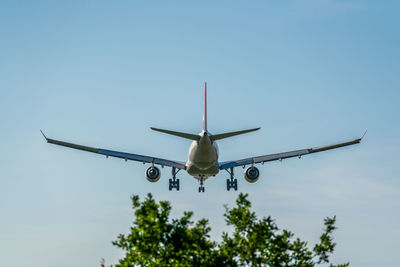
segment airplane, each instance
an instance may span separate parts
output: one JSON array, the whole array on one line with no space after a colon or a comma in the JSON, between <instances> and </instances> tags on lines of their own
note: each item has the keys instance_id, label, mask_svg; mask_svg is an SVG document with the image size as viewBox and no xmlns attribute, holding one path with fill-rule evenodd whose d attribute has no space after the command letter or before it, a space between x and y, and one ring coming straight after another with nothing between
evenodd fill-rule
<instances>
[{"instance_id":1,"label":"airplane","mask_svg":"<svg viewBox=\"0 0 400 267\"><path fill-rule=\"evenodd\" d=\"M144 164L149 163L152 165L146 169L145 174L146 179L153 183L159 181L161 174L160 169L154 165L172 167L172 178L169 179L169 190L175 189L180 191L180 181L176 176L179 171L184 170L190 175L199 180L200 184L198 191L205 192L204 181L212 176L216 176L219 172L224 170L228 172L231 178L226 180L226 190L234 189L236 192L238 188L237 180L234 176L234 167L243 167L245 180L250 183L257 182L260 176L260 170L254 165L256 164L279 160L295 157L301 158L304 155L320 152L360 143L365 135L367 131L360 138L340 143L324 146L303 149L273 154L270 154L231 161L221 162L218 161L219 151L216 141L226 138L256 131L261 128L256 128L218 134L212 134L208 131L207 124L207 83L204 83L203 122L202 131L198 134L194 134L174 131L150 127L152 130L192 140L189 150L187 163L183 162L129 153L122 152L93 147L70 143L49 138L40 130L46 141L49 143L85 151L104 155L107 157L114 157L123 159L126 161L130 160L142 162Z\"/></svg>"}]
</instances>

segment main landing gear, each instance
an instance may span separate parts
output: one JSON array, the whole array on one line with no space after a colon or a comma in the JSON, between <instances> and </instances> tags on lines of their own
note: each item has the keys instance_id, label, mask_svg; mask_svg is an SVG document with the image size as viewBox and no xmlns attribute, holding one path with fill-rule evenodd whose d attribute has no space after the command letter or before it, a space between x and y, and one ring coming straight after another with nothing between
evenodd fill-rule
<instances>
[{"instance_id":1,"label":"main landing gear","mask_svg":"<svg viewBox=\"0 0 400 267\"><path fill-rule=\"evenodd\" d=\"M172 179L169 179L169 188L170 192L174 187L178 192L180 188L180 180L176 178L176 174L181 170L179 168L176 172L176 168L174 167L172 167Z\"/></svg>"},{"instance_id":2,"label":"main landing gear","mask_svg":"<svg viewBox=\"0 0 400 267\"><path fill-rule=\"evenodd\" d=\"M203 185L204 183L204 178L202 175L200 178L200 186L198 190L200 192L205 192L205 189Z\"/></svg>"},{"instance_id":3,"label":"main landing gear","mask_svg":"<svg viewBox=\"0 0 400 267\"><path fill-rule=\"evenodd\" d=\"M230 172L227 168L226 170L230 175L230 179L225 180L227 181L227 191L230 191L231 188L235 190L236 192L237 190L237 179L234 178L234 169L232 166L230 169Z\"/></svg>"}]
</instances>

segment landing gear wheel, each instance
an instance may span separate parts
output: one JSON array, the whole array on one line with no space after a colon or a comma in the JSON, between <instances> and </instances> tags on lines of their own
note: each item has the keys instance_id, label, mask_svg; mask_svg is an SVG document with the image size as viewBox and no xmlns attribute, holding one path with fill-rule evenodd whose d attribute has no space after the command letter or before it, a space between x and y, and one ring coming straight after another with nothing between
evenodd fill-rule
<instances>
[{"instance_id":1,"label":"landing gear wheel","mask_svg":"<svg viewBox=\"0 0 400 267\"><path fill-rule=\"evenodd\" d=\"M177 172L174 166L172 169L172 174L173 178L171 179L169 179L169 188L170 192L174 187L178 192L180 189L180 180L178 179L176 179L176 174L180 171L178 170Z\"/></svg>"},{"instance_id":2,"label":"landing gear wheel","mask_svg":"<svg viewBox=\"0 0 400 267\"><path fill-rule=\"evenodd\" d=\"M205 192L205 187L204 189L203 182L204 182L202 177L201 179L200 177L200 183L199 192Z\"/></svg>"},{"instance_id":3,"label":"landing gear wheel","mask_svg":"<svg viewBox=\"0 0 400 267\"><path fill-rule=\"evenodd\" d=\"M237 179L228 179L226 180L227 182L227 191L230 191L230 189L234 189L236 192L238 187L237 184Z\"/></svg>"},{"instance_id":4,"label":"landing gear wheel","mask_svg":"<svg viewBox=\"0 0 400 267\"><path fill-rule=\"evenodd\" d=\"M228 172L230 175L231 176L230 179L227 179L227 191L230 191L231 188L235 190L236 192L238 187L237 184L237 179L234 178L234 174L233 169L232 167L229 173L229 170Z\"/></svg>"},{"instance_id":5,"label":"landing gear wheel","mask_svg":"<svg viewBox=\"0 0 400 267\"><path fill-rule=\"evenodd\" d=\"M178 179L169 179L169 188L170 192L174 187L178 192L180 188L180 180Z\"/></svg>"}]
</instances>

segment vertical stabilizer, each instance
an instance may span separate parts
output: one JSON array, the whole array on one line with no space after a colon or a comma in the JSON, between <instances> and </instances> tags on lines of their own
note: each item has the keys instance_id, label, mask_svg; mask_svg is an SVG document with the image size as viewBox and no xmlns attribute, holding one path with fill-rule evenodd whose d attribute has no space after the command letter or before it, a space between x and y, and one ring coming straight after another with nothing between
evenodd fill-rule
<instances>
[{"instance_id":1,"label":"vertical stabilizer","mask_svg":"<svg viewBox=\"0 0 400 267\"><path fill-rule=\"evenodd\" d=\"M204 95L203 112L203 131L207 131L207 85L205 81L204 86Z\"/></svg>"}]
</instances>

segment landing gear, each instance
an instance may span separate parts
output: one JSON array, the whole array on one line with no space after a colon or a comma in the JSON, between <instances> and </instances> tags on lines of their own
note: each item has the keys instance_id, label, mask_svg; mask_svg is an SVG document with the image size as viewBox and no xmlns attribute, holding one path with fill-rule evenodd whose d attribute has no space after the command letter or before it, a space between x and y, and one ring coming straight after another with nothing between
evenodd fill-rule
<instances>
[{"instance_id":1,"label":"landing gear","mask_svg":"<svg viewBox=\"0 0 400 267\"><path fill-rule=\"evenodd\" d=\"M179 191L180 187L179 179L169 179L169 188L170 192L173 188L176 188L177 191Z\"/></svg>"},{"instance_id":2,"label":"landing gear","mask_svg":"<svg viewBox=\"0 0 400 267\"><path fill-rule=\"evenodd\" d=\"M170 192L174 187L178 192L180 188L180 180L176 178L176 174L181 170L179 168L176 172L176 168L174 167L172 167L172 179L169 179L169 188Z\"/></svg>"},{"instance_id":3,"label":"landing gear","mask_svg":"<svg viewBox=\"0 0 400 267\"><path fill-rule=\"evenodd\" d=\"M203 192L204 194L205 190L205 189L203 185L204 181L204 179L202 175L200 178L200 186L198 190L199 192Z\"/></svg>"},{"instance_id":4,"label":"landing gear","mask_svg":"<svg viewBox=\"0 0 400 267\"><path fill-rule=\"evenodd\" d=\"M231 188L235 190L236 192L237 190L237 179L234 178L234 170L232 166L230 169L230 171L226 170L230 175L230 179L225 180L227 181L227 191L230 191Z\"/></svg>"}]
</instances>

